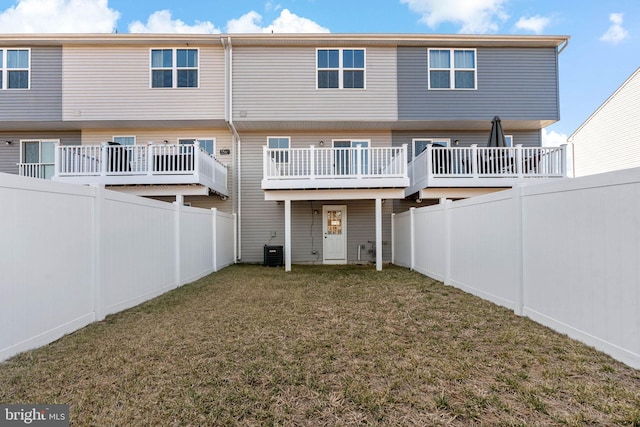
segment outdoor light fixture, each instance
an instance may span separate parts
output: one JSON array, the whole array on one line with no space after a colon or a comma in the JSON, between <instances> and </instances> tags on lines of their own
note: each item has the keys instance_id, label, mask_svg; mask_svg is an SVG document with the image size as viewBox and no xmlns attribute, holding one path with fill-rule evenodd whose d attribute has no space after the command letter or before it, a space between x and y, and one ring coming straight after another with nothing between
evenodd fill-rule
<instances>
[{"instance_id":1,"label":"outdoor light fixture","mask_svg":"<svg viewBox=\"0 0 640 427\"><path fill-rule=\"evenodd\" d=\"M10 145L14 142L10 140L9 140L5 140L5 144L8 145Z\"/></svg>"},{"instance_id":2,"label":"outdoor light fixture","mask_svg":"<svg viewBox=\"0 0 640 427\"><path fill-rule=\"evenodd\" d=\"M455 141L454 139L454 145L457 146L458 146L460 142L457 138Z\"/></svg>"},{"instance_id":3,"label":"outdoor light fixture","mask_svg":"<svg viewBox=\"0 0 640 427\"><path fill-rule=\"evenodd\" d=\"M324 141L322 140L319 141L319 146L322 146L320 147L324 146Z\"/></svg>"}]
</instances>

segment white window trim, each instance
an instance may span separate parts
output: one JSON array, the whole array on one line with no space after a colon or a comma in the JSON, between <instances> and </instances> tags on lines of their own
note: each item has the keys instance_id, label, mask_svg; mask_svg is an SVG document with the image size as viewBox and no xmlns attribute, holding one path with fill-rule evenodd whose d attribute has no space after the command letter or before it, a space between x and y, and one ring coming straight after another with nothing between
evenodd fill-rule
<instances>
[{"instance_id":1,"label":"white window trim","mask_svg":"<svg viewBox=\"0 0 640 427\"><path fill-rule=\"evenodd\" d=\"M428 48L427 55L427 70L428 90L445 91L455 90L456 91L470 91L477 90L478 86L477 82L478 66L477 49L473 48ZM430 52L434 50L437 51L449 50L450 54L450 68L433 68L434 71L443 71L448 70L449 74L450 88L431 88L431 72L432 70L430 62ZM455 68L454 51L474 51L474 60L475 68ZM455 71L474 71L474 88L455 88Z\"/></svg>"},{"instance_id":2,"label":"white window trim","mask_svg":"<svg viewBox=\"0 0 640 427\"><path fill-rule=\"evenodd\" d=\"M367 52L366 48L351 48L347 47L343 48L327 47L316 48L315 57L315 66L316 90L355 90L359 91L366 90L367 86L367 74L366 70L367 66ZM338 68L318 68L318 52L321 50L339 50L339 63ZM362 50L364 57L364 68L344 68L343 63L343 50ZM338 73L338 88L319 88L318 83L318 71L332 71L337 69ZM363 88L344 88L343 80L344 71L363 71Z\"/></svg>"},{"instance_id":3,"label":"white window trim","mask_svg":"<svg viewBox=\"0 0 640 427\"><path fill-rule=\"evenodd\" d=\"M179 145L182 143L179 141L188 140L194 140L199 142L201 140L212 140L213 144L211 156L216 157L216 148L217 142L215 137L179 137L177 138L176 139L176 144Z\"/></svg>"},{"instance_id":4,"label":"white window trim","mask_svg":"<svg viewBox=\"0 0 640 427\"><path fill-rule=\"evenodd\" d=\"M1 89L4 90L18 91L23 90L31 90L31 74L32 76L31 67L32 61L31 48L15 47L11 47L9 48L4 48L0 50L2 54L2 66L0 69L2 72L2 76ZM7 56L8 50L17 50L19 51L24 50L28 52L29 61L28 68L8 68ZM8 74L9 71L28 71L28 83L27 88L9 88L8 85L9 81Z\"/></svg>"},{"instance_id":5,"label":"white window trim","mask_svg":"<svg viewBox=\"0 0 640 427\"><path fill-rule=\"evenodd\" d=\"M273 138L274 139L287 139L288 141L288 148L286 149L291 149L291 137L289 136L285 136L269 135L271 136L267 136L266 140L267 144L267 148L269 149L269 140ZM282 164L287 164L290 162L290 158L287 154L287 158L286 161L278 162L275 163Z\"/></svg>"},{"instance_id":6,"label":"white window trim","mask_svg":"<svg viewBox=\"0 0 640 427\"><path fill-rule=\"evenodd\" d=\"M169 47L155 47L149 49L149 88L154 90L183 89L196 89L200 88L201 69L200 65L201 59L200 49L193 47L177 47L173 48ZM172 50L172 67L170 68L172 72L172 87L153 87L153 70L170 70L166 67L153 67L152 52L155 50ZM197 50L197 67L177 67L177 50ZM178 87L178 70L197 70L197 83L195 87Z\"/></svg>"},{"instance_id":7,"label":"white window trim","mask_svg":"<svg viewBox=\"0 0 640 427\"><path fill-rule=\"evenodd\" d=\"M114 143L116 139L119 138L133 138L134 142L133 145L137 145L137 139L135 135L116 135L112 136L112 140Z\"/></svg>"},{"instance_id":8,"label":"white window trim","mask_svg":"<svg viewBox=\"0 0 640 427\"><path fill-rule=\"evenodd\" d=\"M418 137L419 138L412 138L412 159L416 159L416 142L420 142L425 141L429 142L433 144L434 142L439 143L444 143L446 147L450 147L451 146L451 142L450 138L442 138L426 137L422 138Z\"/></svg>"},{"instance_id":9,"label":"white window trim","mask_svg":"<svg viewBox=\"0 0 640 427\"><path fill-rule=\"evenodd\" d=\"M515 147L514 142L514 140L513 135L512 135L508 134L510 135L505 135L505 142L507 145L507 147ZM511 140L511 144L508 144L507 141L509 139Z\"/></svg>"}]
</instances>

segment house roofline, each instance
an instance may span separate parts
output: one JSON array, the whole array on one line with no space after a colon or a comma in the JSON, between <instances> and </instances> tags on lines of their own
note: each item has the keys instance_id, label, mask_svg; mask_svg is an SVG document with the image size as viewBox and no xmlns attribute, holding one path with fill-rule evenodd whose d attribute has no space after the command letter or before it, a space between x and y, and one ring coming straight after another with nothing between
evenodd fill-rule
<instances>
[{"instance_id":1,"label":"house roofline","mask_svg":"<svg viewBox=\"0 0 640 427\"><path fill-rule=\"evenodd\" d=\"M167 43L198 45L220 45L222 39L231 38L236 46L323 45L423 46L490 47L549 47L556 48L567 42L570 37L565 35L484 35L450 34L341 34L332 33L276 34L269 33L247 34L137 34L123 33L121 34L0 34L0 46L6 46L27 44L38 46L91 45L132 44L169 44Z\"/></svg>"},{"instance_id":2,"label":"house roofline","mask_svg":"<svg viewBox=\"0 0 640 427\"><path fill-rule=\"evenodd\" d=\"M583 129L603 108L610 103L615 96L633 80L636 75L640 74L640 66L615 90L615 92L608 97L579 127L567 138L567 142L573 142L575 135Z\"/></svg>"}]
</instances>

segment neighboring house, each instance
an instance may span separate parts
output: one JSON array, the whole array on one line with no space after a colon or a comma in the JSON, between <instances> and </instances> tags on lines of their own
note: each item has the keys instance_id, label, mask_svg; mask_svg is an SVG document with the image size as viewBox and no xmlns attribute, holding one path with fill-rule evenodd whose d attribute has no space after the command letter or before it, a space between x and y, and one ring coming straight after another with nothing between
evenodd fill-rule
<instances>
[{"instance_id":1,"label":"neighboring house","mask_svg":"<svg viewBox=\"0 0 640 427\"><path fill-rule=\"evenodd\" d=\"M569 38L564 36L534 36L267 34L237 35L115 35L0 36L4 78L0 98L0 141L11 141L0 146L0 171L82 184L102 184L119 191L217 209L238 214L238 259L242 262L263 262L264 245L283 245L287 270L291 263L340 263L376 261L377 267L390 260L391 215L422 203L434 203L441 198L458 198L506 188L523 181L565 177L565 148L541 148L541 129L559 120L558 85L558 55ZM500 115L510 148L486 149L491 119Z\"/></svg>"},{"instance_id":2,"label":"neighboring house","mask_svg":"<svg viewBox=\"0 0 640 427\"><path fill-rule=\"evenodd\" d=\"M582 176L630 168L640 167L640 67L568 138L569 142L573 143L574 153L573 167L575 176Z\"/></svg>"}]
</instances>

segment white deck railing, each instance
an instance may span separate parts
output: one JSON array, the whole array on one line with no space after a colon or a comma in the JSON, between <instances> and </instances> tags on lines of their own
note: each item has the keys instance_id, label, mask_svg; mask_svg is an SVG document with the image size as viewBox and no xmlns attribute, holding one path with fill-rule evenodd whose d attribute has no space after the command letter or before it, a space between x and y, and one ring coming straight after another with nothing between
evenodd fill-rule
<instances>
[{"instance_id":1,"label":"white deck railing","mask_svg":"<svg viewBox=\"0 0 640 427\"><path fill-rule=\"evenodd\" d=\"M57 145L55 152L55 167L53 180L70 181L89 184L100 183L107 185L168 184L203 184L226 196L227 168L199 146L197 142L193 144L165 145L138 145L124 146L120 145L80 146Z\"/></svg>"},{"instance_id":2,"label":"white deck railing","mask_svg":"<svg viewBox=\"0 0 640 427\"><path fill-rule=\"evenodd\" d=\"M274 149L263 147L263 161L264 181L275 180L309 180L382 179L407 178L407 149L405 145L401 147L363 147L359 146L343 148L317 148L313 146L306 148Z\"/></svg>"},{"instance_id":3,"label":"white deck railing","mask_svg":"<svg viewBox=\"0 0 640 427\"><path fill-rule=\"evenodd\" d=\"M507 179L515 180L527 178L552 178L565 177L567 173L566 162L566 144L559 147L524 147L520 146L500 148L471 146L467 147L439 147L428 145L425 151L415 158L408 166L408 173L411 180L411 188L421 188L444 186L509 186Z\"/></svg>"}]
</instances>

